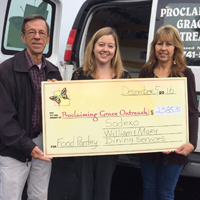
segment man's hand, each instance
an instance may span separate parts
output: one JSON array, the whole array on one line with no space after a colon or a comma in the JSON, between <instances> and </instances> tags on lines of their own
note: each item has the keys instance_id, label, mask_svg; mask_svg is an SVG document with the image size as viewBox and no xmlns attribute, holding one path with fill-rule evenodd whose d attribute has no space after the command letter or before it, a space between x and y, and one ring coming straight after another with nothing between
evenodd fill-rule
<instances>
[{"instance_id":1,"label":"man's hand","mask_svg":"<svg viewBox=\"0 0 200 200\"><path fill-rule=\"evenodd\" d=\"M175 151L177 154L181 154L185 156L187 156L189 154L194 150L194 146L190 143L187 143L183 145L175 150Z\"/></svg>"},{"instance_id":2,"label":"man's hand","mask_svg":"<svg viewBox=\"0 0 200 200\"><path fill-rule=\"evenodd\" d=\"M37 147L39 146L37 146L32 150L31 155L34 159L40 159L41 160L50 162L52 158L53 157L44 157L44 153Z\"/></svg>"}]
</instances>

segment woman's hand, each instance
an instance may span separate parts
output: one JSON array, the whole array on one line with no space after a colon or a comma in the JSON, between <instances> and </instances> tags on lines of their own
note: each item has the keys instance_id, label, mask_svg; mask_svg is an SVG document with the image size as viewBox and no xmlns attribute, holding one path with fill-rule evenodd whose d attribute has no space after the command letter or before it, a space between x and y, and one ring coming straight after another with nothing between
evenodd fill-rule
<instances>
[{"instance_id":1,"label":"woman's hand","mask_svg":"<svg viewBox=\"0 0 200 200\"><path fill-rule=\"evenodd\" d=\"M175 153L184 155L185 156L186 156L191 153L194 149L194 147L191 143L187 143L183 145L175 150Z\"/></svg>"},{"instance_id":2,"label":"woman's hand","mask_svg":"<svg viewBox=\"0 0 200 200\"><path fill-rule=\"evenodd\" d=\"M175 152L173 151L164 151L163 154L170 154L171 152Z\"/></svg>"},{"instance_id":3,"label":"woman's hand","mask_svg":"<svg viewBox=\"0 0 200 200\"><path fill-rule=\"evenodd\" d=\"M56 82L58 80L56 79L47 79L48 82Z\"/></svg>"}]
</instances>

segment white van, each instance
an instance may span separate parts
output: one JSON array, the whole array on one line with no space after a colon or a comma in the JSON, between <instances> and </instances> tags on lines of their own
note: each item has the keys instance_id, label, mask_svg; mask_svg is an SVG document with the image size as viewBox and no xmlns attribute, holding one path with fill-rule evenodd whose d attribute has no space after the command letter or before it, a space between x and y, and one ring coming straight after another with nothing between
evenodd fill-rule
<instances>
[{"instance_id":1,"label":"white van","mask_svg":"<svg viewBox=\"0 0 200 200\"><path fill-rule=\"evenodd\" d=\"M200 79L198 76L200 73L200 4L199 0L85 0L0 0L0 42L1 46L0 55L0 63L6 59L12 56L17 52L25 48L25 46L22 42L20 36L22 19L30 14L42 14L47 20L50 26L51 39L49 44L46 48L44 53L48 60L55 64L59 67L64 80L70 80L74 70L82 65L84 56L84 48L94 32L103 27L108 26L115 28L118 34L120 43L120 49L124 66L131 73L132 77L138 78L138 73L148 57L150 44L157 29L162 25L171 24L179 29L184 45L188 66L193 70L196 80L197 99L199 102L200 96ZM182 175L200 177L200 138L199 136L198 145L195 151L189 155L189 163L183 170ZM133 166L138 165L137 155L124 155L120 157L119 162Z\"/></svg>"}]
</instances>

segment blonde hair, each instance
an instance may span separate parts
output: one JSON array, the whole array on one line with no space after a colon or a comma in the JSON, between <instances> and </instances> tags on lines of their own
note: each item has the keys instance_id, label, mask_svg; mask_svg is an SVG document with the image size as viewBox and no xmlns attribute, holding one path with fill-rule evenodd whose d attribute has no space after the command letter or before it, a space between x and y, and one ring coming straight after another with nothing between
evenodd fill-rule
<instances>
[{"instance_id":1,"label":"blonde hair","mask_svg":"<svg viewBox=\"0 0 200 200\"><path fill-rule=\"evenodd\" d=\"M156 62L157 64L157 59L155 53L155 46L159 39L162 39L167 40L172 42L175 47L174 60L172 64L171 72L171 76L172 75L183 77L184 76L183 72L185 69L187 65L185 57L183 51L183 45L178 29L171 25L165 25L167 26L163 26L158 29L154 38L151 44L151 46L149 58L147 62L144 66L148 71L150 71L154 69Z\"/></svg>"},{"instance_id":2,"label":"blonde hair","mask_svg":"<svg viewBox=\"0 0 200 200\"><path fill-rule=\"evenodd\" d=\"M116 31L112 28L110 27L106 27L97 31L93 36L87 46L85 52L84 62L82 66L80 67L83 67L84 74L87 76L91 75L91 76L95 78L96 76L96 68L95 57L93 52L94 46L98 39L103 36L106 35L112 35L115 41L115 47L116 45L115 53L111 61L111 68L114 72L117 78L121 78L123 71L125 71L125 70L122 65L122 61L121 59L119 47L119 43Z\"/></svg>"}]
</instances>

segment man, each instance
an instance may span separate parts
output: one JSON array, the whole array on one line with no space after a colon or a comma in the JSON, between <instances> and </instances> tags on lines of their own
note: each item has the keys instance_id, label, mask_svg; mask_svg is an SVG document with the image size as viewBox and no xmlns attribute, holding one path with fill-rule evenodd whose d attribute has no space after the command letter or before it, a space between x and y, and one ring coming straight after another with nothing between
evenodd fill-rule
<instances>
[{"instance_id":1,"label":"man","mask_svg":"<svg viewBox=\"0 0 200 200\"><path fill-rule=\"evenodd\" d=\"M43 51L46 45L49 41L49 27L42 15L30 15L24 19L22 25L21 40L28 46L25 50L16 54L14 57L7 60L0 65L0 149L0 200L21 200L22 193L26 180L28 185L27 191L28 199L33 200L47 200L48 187L51 170L51 158L45 157L42 151L42 122L41 99L41 82L50 79L62 80L57 67L46 60L43 56Z\"/></svg>"}]
</instances>

